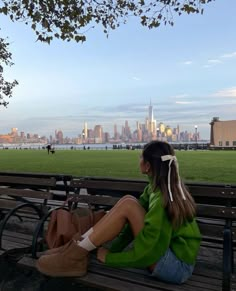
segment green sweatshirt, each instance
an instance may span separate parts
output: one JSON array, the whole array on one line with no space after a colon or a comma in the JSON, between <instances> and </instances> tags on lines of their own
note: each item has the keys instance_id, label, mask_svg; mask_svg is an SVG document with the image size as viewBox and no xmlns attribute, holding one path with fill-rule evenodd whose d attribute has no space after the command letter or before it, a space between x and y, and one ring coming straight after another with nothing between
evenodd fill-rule
<instances>
[{"instance_id":1,"label":"green sweatshirt","mask_svg":"<svg viewBox=\"0 0 236 291\"><path fill-rule=\"evenodd\" d=\"M128 267L145 268L155 263L164 255L168 248L169 248L173 251L177 258L189 264L194 264L198 253L201 237L199 229L195 219L180 226L178 230L174 231L165 211L162 205L162 195L160 190L153 192L150 182L140 197L139 201L146 211L143 229L139 233L134 239L130 226L127 224L117 238L113 242L109 253L106 255L105 264L115 267ZM132 240L133 244L132 248L126 251L122 251Z\"/></svg>"}]
</instances>

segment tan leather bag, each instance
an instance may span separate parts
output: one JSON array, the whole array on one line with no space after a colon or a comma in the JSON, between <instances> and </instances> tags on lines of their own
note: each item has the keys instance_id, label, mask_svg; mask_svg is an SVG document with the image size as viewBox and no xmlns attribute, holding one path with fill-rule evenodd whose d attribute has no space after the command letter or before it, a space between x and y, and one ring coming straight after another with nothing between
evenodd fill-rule
<instances>
[{"instance_id":1,"label":"tan leather bag","mask_svg":"<svg viewBox=\"0 0 236 291\"><path fill-rule=\"evenodd\" d=\"M52 211L51 216L46 233L45 238L47 244L50 249L58 247L67 243L73 236L75 234L79 232L81 235L94 225L105 215L105 211L103 210L94 211L90 208L81 208L79 207L72 211L71 211L64 208L58 209Z\"/></svg>"}]
</instances>

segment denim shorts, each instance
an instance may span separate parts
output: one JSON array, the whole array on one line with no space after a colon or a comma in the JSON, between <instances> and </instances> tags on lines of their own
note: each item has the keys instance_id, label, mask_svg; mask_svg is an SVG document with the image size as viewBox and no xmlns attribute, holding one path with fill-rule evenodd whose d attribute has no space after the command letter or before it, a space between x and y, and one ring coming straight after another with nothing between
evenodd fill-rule
<instances>
[{"instance_id":1,"label":"denim shorts","mask_svg":"<svg viewBox=\"0 0 236 291\"><path fill-rule=\"evenodd\" d=\"M183 283L191 277L194 267L194 265L191 265L184 262L178 259L173 252L169 249L168 249L164 255L160 259L157 263L152 273L151 274L152 277L155 277L160 280L163 281L175 284L181 284Z\"/></svg>"}]
</instances>

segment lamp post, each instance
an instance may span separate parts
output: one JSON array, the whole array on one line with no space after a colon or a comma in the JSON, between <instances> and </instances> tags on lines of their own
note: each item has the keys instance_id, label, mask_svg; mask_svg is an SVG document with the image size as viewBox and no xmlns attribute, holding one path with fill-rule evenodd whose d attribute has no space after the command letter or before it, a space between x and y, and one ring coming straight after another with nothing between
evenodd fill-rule
<instances>
[{"instance_id":1,"label":"lamp post","mask_svg":"<svg viewBox=\"0 0 236 291\"><path fill-rule=\"evenodd\" d=\"M195 125L195 136L196 148L197 151L197 140L198 140L197 136L198 132L197 134L198 127L199 126Z\"/></svg>"}]
</instances>

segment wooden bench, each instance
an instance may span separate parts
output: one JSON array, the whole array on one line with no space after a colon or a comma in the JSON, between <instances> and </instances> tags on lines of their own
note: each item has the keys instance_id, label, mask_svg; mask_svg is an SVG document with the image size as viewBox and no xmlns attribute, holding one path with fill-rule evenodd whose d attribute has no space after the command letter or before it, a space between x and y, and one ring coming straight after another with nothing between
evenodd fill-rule
<instances>
[{"instance_id":1,"label":"wooden bench","mask_svg":"<svg viewBox=\"0 0 236 291\"><path fill-rule=\"evenodd\" d=\"M203 255L198 262L202 262L208 263L211 261L209 249L213 249L217 252L217 256L220 256L222 266L222 290L229 290L231 283L231 279L234 267L233 260L234 262L233 241L236 241L235 233L236 208L235 210L236 189L236 185L209 184L193 183L188 183L187 186L197 202L197 218L200 229L203 236L202 245L202 251ZM96 194L95 189L109 190L110 186L110 192L112 196L120 194L116 192L120 183L120 189L125 190L125 186L129 181L116 180L97 180L93 177L90 182L89 179L81 179L72 181L74 186L87 187L89 192ZM143 182L139 182L139 186L135 181L130 181L130 184L137 188L140 186L135 196L142 192L147 183ZM94 197L89 197L91 201ZM94 201L98 200L97 196Z\"/></svg>"},{"instance_id":2,"label":"wooden bench","mask_svg":"<svg viewBox=\"0 0 236 291\"><path fill-rule=\"evenodd\" d=\"M234 259L235 231L236 211L235 206L236 186L234 185L187 183L188 188L196 200L197 206L197 218L201 232L203 237L201 247L196 266L192 277L184 284L180 286L168 284L153 279L145 272L141 270L111 268L99 263L96 259L94 254L92 255L88 273L85 277L73 279L77 283L106 290L187 290L199 291L206 290L221 290L225 291L230 290L235 290L236 282L233 272L234 270ZM120 197L126 194L130 194L139 197L148 181L86 177L80 177L71 181L70 190L82 202L86 201L96 207L105 206L108 210L118 201ZM35 261L30 256L26 256L17 262L24 267L34 267ZM86 189L89 195L85 195L77 194Z\"/></svg>"},{"instance_id":3,"label":"wooden bench","mask_svg":"<svg viewBox=\"0 0 236 291\"><path fill-rule=\"evenodd\" d=\"M0 248L7 250L17 247L22 247L27 245L33 247L29 243L31 236L31 242L32 244L34 229L40 219L52 208L62 204L62 201L54 201L52 189L54 189L56 184L56 179L51 177L27 177L23 175L18 176L14 175L6 176L8 175L0 175L0 212L1 216L0 227ZM20 241L25 243L19 243Z\"/></svg>"},{"instance_id":4,"label":"wooden bench","mask_svg":"<svg viewBox=\"0 0 236 291\"><path fill-rule=\"evenodd\" d=\"M206 255L209 248L222 251L223 276L222 285L224 289L228 290L232 273L234 268L233 261L234 257L233 246L233 241L235 241L235 226L236 214L235 210L236 196L236 185L209 184L195 183L187 183L189 190L194 197L197 204L197 219L203 236L202 245L207 248ZM101 194L103 191L113 196L120 196L122 192L128 194L132 194L136 197L140 195L147 184L147 181L142 181L114 179L107 179L103 178L99 179L91 177L72 180L72 185L78 189L83 188L87 188L88 193ZM208 255L207 261L210 259Z\"/></svg>"},{"instance_id":5,"label":"wooden bench","mask_svg":"<svg viewBox=\"0 0 236 291\"><path fill-rule=\"evenodd\" d=\"M56 180L56 184L53 187L53 196L58 200L64 200L66 194L66 197L69 193L69 188L70 182L72 178L72 175L67 174L49 173L40 173L22 172L0 171L0 177L2 176L15 177L34 178L44 178L48 179L53 178Z\"/></svg>"}]
</instances>

